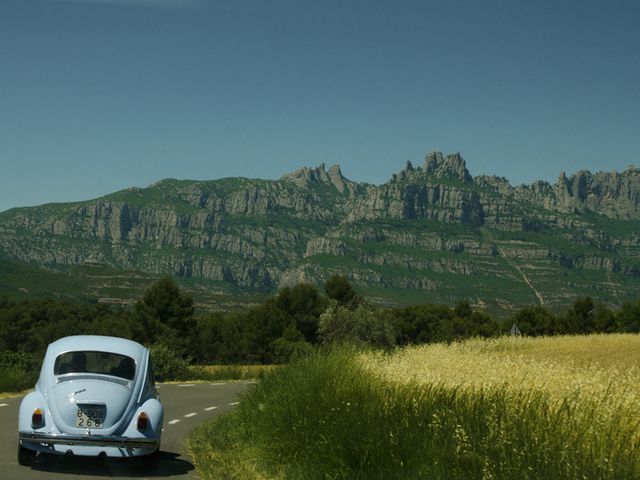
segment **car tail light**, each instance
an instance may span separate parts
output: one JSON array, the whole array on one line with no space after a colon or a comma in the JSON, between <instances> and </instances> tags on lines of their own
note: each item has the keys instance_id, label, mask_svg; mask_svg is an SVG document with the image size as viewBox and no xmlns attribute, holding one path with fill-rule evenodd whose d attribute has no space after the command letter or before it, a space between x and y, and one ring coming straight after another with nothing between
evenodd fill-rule
<instances>
[{"instance_id":1,"label":"car tail light","mask_svg":"<svg viewBox=\"0 0 640 480\"><path fill-rule=\"evenodd\" d=\"M32 416L32 428L40 428L45 425L44 424L44 418L42 410L40 408L36 408L33 413Z\"/></svg>"},{"instance_id":2,"label":"car tail light","mask_svg":"<svg viewBox=\"0 0 640 480\"><path fill-rule=\"evenodd\" d=\"M148 429L149 419L145 412L141 412L138 416L137 423L137 429L141 431Z\"/></svg>"}]
</instances>

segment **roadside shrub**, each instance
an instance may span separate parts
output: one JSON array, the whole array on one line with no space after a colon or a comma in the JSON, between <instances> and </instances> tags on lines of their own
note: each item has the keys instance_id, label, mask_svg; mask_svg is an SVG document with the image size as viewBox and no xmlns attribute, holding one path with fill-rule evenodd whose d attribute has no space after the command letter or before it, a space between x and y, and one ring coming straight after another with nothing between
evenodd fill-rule
<instances>
[{"instance_id":1,"label":"roadside shrub","mask_svg":"<svg viewBox=\"0 0 640 480\"><path fill-rule=\"evenodd\" d=\"M258 380L262 378L271 371L280 366L272 365L193 365L189 367L190 371L190 379L197 380L211 381L228 380Z\"/></svg>"},{"instance_id":2,"label":"roadside shrub","mask_svg":"<svg viewBox=\"0 0 640 480\"><path fill-rule=\"evenodd\" d=\"M40 367L40 360L36 360L35 356L26 352L20 352L4 351L0 353L0 392L15 392L27 389L34 386L38 378Z\"/></svg>"},{"instance_id":3,"label":"roadside shrub","mask_svg":"<svg viewBox=\"0 0 640 480\"><path fill-rule=\"evenodd\" d=\"M2 351L0 354L0 368L15 367L26 372L29 371L34 371L39 373L41 363L41 359L36 359L32 353L25 352Z\"/></svg>"},{"instance_id":4,"label":"roadside shrub","mask_svg":"<svg viewBox=\"0 0 640 480\"><path fill-rule=\"evenodd\" d=\"M190 371L188 362L181 357L175 350L163 344L155 344L150 350L156 377L164 381L173 380L185 380L192 376Z\"/></svg>"},{"instance_id":5,"label":"roadside shrub","mask_svg":"<svg viewBox=\"0 0 640 480\"><path fill-rule=\"evenodd\" d=\"M309 343L305 341L288 341L282 338L273 342L272 346L274 354L274 362L278 364L282 364L301 359L310 354L314 351L314 347Z\"/></svg>"},{"instance_id":6,"label":"roadside shrub","mask_svg":"<svg viewBox=\"0 0 640 480\"><path fill-rule=\"evenodd\" d=\"M33 388L37 381L39 372L28 371L28 372L15 367L0 367L0 392L17 392L28 389Z\"/></svg>"}]
</instances>

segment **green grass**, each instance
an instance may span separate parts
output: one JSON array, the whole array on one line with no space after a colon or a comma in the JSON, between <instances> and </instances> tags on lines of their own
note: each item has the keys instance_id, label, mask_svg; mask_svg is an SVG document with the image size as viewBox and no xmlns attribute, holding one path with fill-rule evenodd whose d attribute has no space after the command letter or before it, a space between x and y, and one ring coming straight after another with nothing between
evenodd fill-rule
<instances>
[{"instance_id":1,"label":"green grass","mask_svg":"<svg viewBox=\"0 0 640 480\"><path fill-rule=\"evenodd\" d=\"M444 223L422 218L408 219L380 218L382 219L364 220L360 220L356 223L350 224L344 229L345 235L349 235L350 233L368 229L379 230L387 229L419 234L420 233L437 233L446 238L454 238L458 239L464 237L480 239L481 237L478 229L468 224L460 223Z\"/></svg>"},{"instance_id":2,"label":"green grass","mask_svg":"<svg viewBox=\"0 0 640 480\"><path fill-rule=\"evenodd\" d=\"M360 279L358 290L366 296L383 299L382 303L396 305L400 304L432 302L452 304L463 299L469 299L473 302L492 305L489 310L505 314L521 305L527 305L538 302L535 295L522 278L505 260L499 257L492 257L490 264L480 258L464 253L456 254L448 252L422 252L416 249L416 255L412 258L417 261L425 260L425 269L407 269L401 263L380 265L374 264L363 264L353 258L332 256L324 254L307 257L303 263L309 268L317 267L324 269L357 273ZM469 275L435 271L429 267L429 260L438 261L448 259L464 262L472 268L475 274ZM410 281L420 281L428 278L434 287L431 291L409 288L396 288L392 289L387 286L390 282ZM382 278L379 284L366 279ZM562 306L566 305L568 301L562 300Z\"/></svg>"},{"instance_id":3,"label":"green grass","mask_svg":"<svg viewBox=\"0 0 640 480\"><path fill-rule=\"evenodd\" d=\"M591 414L598 409L586 398L567 398L559 405L538 391L521 392L503 388L472 391L436 385L388 382L359 366L353 352L343 350L314 355L298 363L276 370L242 397L240 406L232 414L199 426L190 436L190 446L201 478L383 479L425 478L433 479L640 479L640 458L637 413L622 408L614 412L607 422L600 422Z\"/></svg>"},{"instance_id":4,"label":"green grass","mask_svg":"<svg viewBox=\"0 0 640 480\"><path fill-rule=\"evenodd\" d=\"M625 220L610 218L604 215L603 215L589 211L581 213L582 216L590 221L600 229L611 236L622 237L627 237L636 234L640 231L640 221L636 220Z\"/></svg>"},{"instance_id":5,"label":"green grass","mask_svg":"<svg viewBox=\"0 0 640 480\"><path fill-rule=\"evenodd\" d=\"M119 305L124 304L129 305L141 298L146 288L161 277L161 275L129 269L121 270L102 265L86 265L70 267L56 271L41 269L15 260L4 258L0 255L0 295L5 295L13 301L40 299L62 299L84 303L102 302ZM268 297L268 292L248 291L227 282L192 277L177 279L182 287L192 294L199 311L213 311L218 310L231 311L245 308L249 306L261 303Z\"/></svg>"},{"instance_id":6,"label":"green grass","mask_svg":"<svg viewBox=\"0 0 640 480\"><path fill-rule=\"evenodd\" d=\"M0 294L6 294L10 299L23 300L37 298L62 298L83 301L87 301L87 295L83 291L84 285L82 280L76 276L63 273L40 269L18 261L8 259L0 256Z\"/></svg>"},{"instance_id":7,"label":"green grass","mask_svg":"<svg viewBox=\"0 0 640 480\"><path fill-rule=\"evenodd\" d=\"M599 247L596 241L588 238L584 233L579 230L575 230L555 228L550 228L542 232L528 231L515 231L491 230L491 233L499 243L511 241L530 242L539 246L548 248L552 251L572 255L616 256L611 253Z\"/></svg>"}]
</instances>

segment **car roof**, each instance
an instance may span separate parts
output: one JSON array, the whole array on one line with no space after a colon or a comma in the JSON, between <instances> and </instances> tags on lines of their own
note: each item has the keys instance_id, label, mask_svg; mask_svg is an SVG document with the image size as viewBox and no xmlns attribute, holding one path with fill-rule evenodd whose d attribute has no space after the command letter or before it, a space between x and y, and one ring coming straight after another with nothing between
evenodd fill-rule
<instances>
[{"instance_id":1,"label":"car roof","mask_svg":"<svg viewBox=\"0 0 640 480\"><path fill-rule=\"evenodd\" d=\"M145 347L134 341L118 337L95 335L76 335L62 338L50 344L48 348L48 354L57 357L59 354L71 351L98 351L116 353L122 354L133 358L136 360L140 360L145 350Z\"/></svg>"}]
</instances>

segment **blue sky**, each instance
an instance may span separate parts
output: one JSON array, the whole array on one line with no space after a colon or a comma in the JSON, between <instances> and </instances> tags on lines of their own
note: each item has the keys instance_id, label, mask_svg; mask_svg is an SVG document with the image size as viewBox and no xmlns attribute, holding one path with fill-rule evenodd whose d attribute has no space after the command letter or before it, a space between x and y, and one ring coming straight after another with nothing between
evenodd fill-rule
<instances>
[{"instance_id":1,"label":"blue sky","mask_svg":"<svg viewBox=\"0 0 640 480\"><path fill-rule=\"evenodd\" d=\"M207 179L235 176L274 178L302 166L339 163L345 175L353 180L383 183L408 160L419 166L427 150L461 151L472 174L498 174L518 185L542 178L553 182L561 171L623 169L640 163L640 5L635 1L459 0L428 1L270 0L1 0L0 13L0 211L17 206L88 199L131 186L145 186L165 177Z\"/></svg>"}]
</instances>

